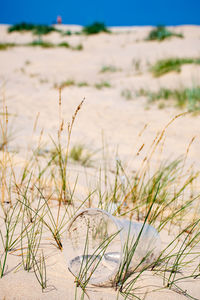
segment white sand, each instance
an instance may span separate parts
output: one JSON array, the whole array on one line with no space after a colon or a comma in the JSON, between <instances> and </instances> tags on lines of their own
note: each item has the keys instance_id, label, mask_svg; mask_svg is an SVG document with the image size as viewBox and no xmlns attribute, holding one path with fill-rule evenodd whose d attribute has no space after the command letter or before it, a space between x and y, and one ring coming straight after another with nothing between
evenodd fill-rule
<instances>
[{"instance_id":1,"label":"white sand","mask_svg":"<svg viewBox=\"0 0 200 300\"><path fill-rule=\"evenodd\" d=\"M0 99L2 100L4 93L8 110L11 116L8 122L12 123L16 138L10 144L10 151L18 151L19 159L24 157L28 145L36 147L41 128L44 128L43 149L53 149L48 135L56 137L58 126L58 91L53 85L72 79L77 83L85 81L90 85L86 87L70 86L62 90L62 116L66 124L70 119L80 101L85 97L85 102L78 115L73 131L71 145L81 143L85 145L92 151L102 148L102 133L109 147L111 161L114 161L116 151L125 164L129 164L129 169L136 170L144 157L157 133L176 115L184 111L170 106L160 110L156 104L148 104L144 97L135 97L129 101L121 96L122 89L130 89L133 93L141 88L156 90L162 87L172 88L189 87L200 84L200 66L194 65L183 66L180 73L173 72L158 78L153 78L147 67L159 59L173 57L199 57L200 51L200 26L180 26L172 28L178 33L184 33L184 39L175 38L162 42L148 42L144 40L151 27L112 28L115 34L101 34L94 36L87 36L75 35L63 37L57 33L53 33L43 38L55 44L65 40L74 46L83 44L83 51L59 48L47 49L20 46L0 52ZM48 283L50 291L43 293L33 273L28 274L24 271L10 272L13 266L19 262L19 258L9 255L8 260L8 272L0 281L0 299L62 299L73 300L75 291L73 278L66 268L64 257L54 246L47 250L51 253L47 261L47 271ZM200 117L189 114L174 121L167 130L165 144L160 160L173 159L185 154L191 139L196 137L190 148L187 160L187 166L193 165L195 170L200 170ZM7 25L1 25L0 30L0 42L27 43L37 39L29 33L17 33L7 34ZM97 288L92 287L88 291L91 300L102 299L106 300L116 299L116 293L113 289ZM166 289L148 294L145 299L168 299L173 300L186 299L182 295ZM193 297L200 299L200 282L184 282L184 289L191 293ZM161 279L153 278L147 273L141 285L158 285L162 283ZM120 69L117 73L100 73L101 68L107 65L113 65ZM111 84L111 88L97 89L93 85L102 81L107 81ZM37 129L32 137L33 126L38 112L40 113ZM141 67L140 75L134 68L133 61L140 61ZM76 32L80 27L72 27L65 25L65 30L70 29ZM140 155L136 156L137 151L144 142L145 145ZM152 164L156 165L158 155L152 157ZM141 137L138 136L146 124L148 125ZM96 154L98 159L102 154Z\"/></svg>"}]
</instances>

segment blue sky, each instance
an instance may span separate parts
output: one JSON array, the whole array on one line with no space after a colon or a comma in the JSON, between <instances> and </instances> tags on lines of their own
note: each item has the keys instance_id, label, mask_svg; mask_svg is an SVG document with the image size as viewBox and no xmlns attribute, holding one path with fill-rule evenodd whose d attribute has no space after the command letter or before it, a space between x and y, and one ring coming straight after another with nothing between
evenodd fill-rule
<instances>
[{"instance_id":1,"label":"blue sky","mask_svg":"<svg viewBox=\"0 0 200 300\"><path fill-rule=\"evenodd\" d=\"M2 0L0 12L0 23L11 24L22 22L22 21L35 23L50 24L55 21L57 15L62 15L63 23L68 24L75 24L86 25L96 21L104 22L108 26L154 25L162 24L167 25L192 24L200 24L200 0L109 0L100 0L102 1L94 0L59 0L55 1L49 0Z\"/></svg>"}]
</instances>

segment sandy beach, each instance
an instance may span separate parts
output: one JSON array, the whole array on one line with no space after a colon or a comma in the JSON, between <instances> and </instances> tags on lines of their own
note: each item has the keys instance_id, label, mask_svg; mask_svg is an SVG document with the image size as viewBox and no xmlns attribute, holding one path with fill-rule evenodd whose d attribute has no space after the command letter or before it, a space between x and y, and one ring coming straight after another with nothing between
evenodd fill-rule
<instances>
[{"instance_id":1,"label":"sandy beach","mask_svg":"<svg viewBox=\"0 0 200 300\"><path fill-rule=\"evenodd\" d=\"M136 173L150 150L157 135L163 132L162 141L151 157L151 168L148 174L153 174L161 162L166 162L185 157L184 172L198 172L200 168L200 114L188 112L187 106L182 108L175 105L173 101L167 101L161 105L157 102L150 102L147 96L138 94L142 90L155 92L162 88L171 89L192 88L200 85L200 64L184 64L179 72L171 72L159 77L154 77L150 69L158 60L172 58L200 58L200 26L185 26L168 27L174 32L183 34L184 38L172 37L162 42L145 40L152 27L111 27L111 34L102 33L90 36L73 34L69 36L63 36L56 32L43 36L41 40L55 44L67 42L71 48L58 47L48 48L24 46L37 38L31 33L7 33L8 25L0 25L0 43L14 43L19 46L0 51L0 93L1 105L6 104L8 115L8 128L11 138L5 150L13 160L16 168L24 164L36 149L40 151L41 166L45 165L46 159L54 147L52 139L56 140L60 124L63 120L62 142L65 146L67 142L67 126L81 101L85 99L74 123L70 143L70 149L81 144L85 152L91 154L91 165L82 166L79 162L68 161L68 179L73 188L78 173L78 180L75 196L78 205L97 185L100 167L105 163L103 159L105 152L111 179L115 172L116 160L120 160L130 176ZM46 256L47 287L43 292L32 270L26 272L20 264L20 245L16 245L16 252L8 253L5 276L0 279L0 299L64 299L71 300L75 299L75 289L74 278L67 268L66 260L62 252L56 246L50 234L46 232L41 246ZM128 299L157 299L181 300L186 299L185 291L193 297L188 299L200 299L200 281L189 278L179 282L183 292L163 288L163 278L152 274L151 271L144 271L135 286L135 293L139 298L133 297ZM88 286L85 299L98 300L125 299L113 288ZM174 232L167 227L160 232L162 247L174 237ZM80 26L61 25L57 28L74 32L82 30ZM193 184L193 195L199 194L200 183L198 177ZM53 214L57 215L57 203L52 200L51 205ZM61 97L61 109L59 105L59 88L62 84ZM200 246L198 242L193 250L200 253ZM78 288L77 299L81 299L82 290ZM3 212L1 211L1 225L3 229ZM65 234L65 229L62 229L61 241ZM199 206L195 215L200 216ZM1 162L5 154L1 150ZM187 272L193 263L185 267ZM93 208L97 201L94 195ZM173 122L168 127L167 124L174 118ZM78 50L80 44L82 49Z\"/></svg>"}]
</instances>

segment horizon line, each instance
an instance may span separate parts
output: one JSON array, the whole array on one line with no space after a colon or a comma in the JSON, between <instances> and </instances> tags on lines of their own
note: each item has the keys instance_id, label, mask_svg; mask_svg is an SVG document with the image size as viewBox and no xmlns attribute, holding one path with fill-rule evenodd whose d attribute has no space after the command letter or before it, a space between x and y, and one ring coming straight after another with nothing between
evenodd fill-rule
<instances>
[{"instance_id":1,"label":"horizon line","mask_svg":"<svg viewBox=\"0 0 200 300\"><path fill-rule=\"evenodd\" d=\"M200 24L194 23L189 23L171 24L158 24L156 25L148 24L136 25L138 24L130 25L107 25L103 22L99 21L95 21L88 24L89 25L75 24L66 23L59 24L51 22L51 23L32 22L20 21L22 22L8 23L1 23L0 21L0 25L7 25L7 26L24 23L31 24L44 25L51 26L77 26L84 27L92 24L97 22L100 23L104 23L106 27L110 28L115 27L152 27L163 26L168 27L185 26L200 26Z\"/></svg>"}]
</instances>

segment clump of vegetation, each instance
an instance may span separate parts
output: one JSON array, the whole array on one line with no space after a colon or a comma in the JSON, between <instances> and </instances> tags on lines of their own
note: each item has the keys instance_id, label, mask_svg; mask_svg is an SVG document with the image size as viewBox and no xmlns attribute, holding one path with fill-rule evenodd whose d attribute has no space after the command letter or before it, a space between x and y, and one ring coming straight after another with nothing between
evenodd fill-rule
<instances>
[{"instance_id":1,"label":"clump of vegetation","mask_svg":"<svg viewBox=\"0 0 200 300\"><path fill-rule=\"evenodd\" d=\"M160 146L163 151L163 144L166 137L168 127L178 118L185 114L180 114L176 116L160 131L147 149L146 155L141 165L134 174L125 168L119 158L116 159L116 167L109 170L108 165L100 169L99 176L94 182L94 186L92 192L85 189L79 198L76 193L78 174L71 187L68 177L73 171L68 166L68 159L72 159L87 165L88 160L84 153L85 149L82 145L76 145L69 151L70 140L74 123L84 100L77 107L69 123L62 119L62 112L61 107L62 101L60 93L59 102L59 127L56 131L57 140L51 139L55 149L50 155L40 156L41 136L38 144L22 164L13 161L6 144L2 146L0 176L0 215L1 219L0 234L0 277L8 276L20 268L27 272L34 274L42 290L45 291L48 287L51 264L48 260L51 253L61 253L62 247L62 239L66 234L66 228L80 209L87 207L96 207L107 210L114 204L116 209L111 214L119 218L141 221L142 226L135 240L130 229L127 238L124 234L124 247L119 248L120 264L117 273L112 282L112 287L116 289L116 300L121 296L125 299L145 298L149 293L163 289L169 289L173 292L191 299L197 299L192 289L188 289L187 282L193 281L197 286L200 278L199 265L200 227L199 204L199 193L194 186L198 187L199 171L185 167L185 162L194 137L190 143L183 158L174 161L157 164L154 170L149 169L154 155L160 155ZM88 234L84 235L85 241L85 246L83 250L83 258L87 255L86 263L82 263L73 283L83 291L83 296L90 293L88 287L89 281L99 264L99 259L106 259L105 251L116 237L120 240L118 227L110 237L107 226L99 226L98 231L101 236L99 245L94 244L94 253L88 253L89 244ZM147 223L153 225L160 235L164 237L159 256L152 261L153 252L149 251L145 257L137 258L135 269L131 268L132 259L139 246ZM7 107L3 101L2 113L0 120L0 129L2 140L8 141L9 124ZM147 269L152 276L156 276L156 285L143 282ZM147 146L143 144L136 150L137 156ZM9 256L15 254L15 262L10 261L7 267ZM94 240L98 242L95 238L96 232L92 231ZM74 293L77 300L78 291ZM86 230L88 223L84 222ZM136 271L139 266L141 271Z\"/></svg>"},{"instance_id":2,"label":"clump of vegetation","mask_svg":"<svg viewBox=\"0 0 200 300\"><path fill-rule=\"evenodd\" d=\"M38 35L44 35L48 34L52 32L59 32L61 31L52 26L44 25L35 25L35 27L33 31L33 34Z\"/></svg>"},{"instance_id":3,"label":"clump of vegetation","mask_svg":"<svg viewBox=\"0 0 200 300\"><path fill-rule=\"evenodd\" d=\"M123 89L121 93L121 96L125 98L126 100L130 100L134 98L133 97L132 93L130 89Z\"/></svg>"},{"instance_id":4,"label":"clump of vegetation","mask_svg":"<svg viewBox=\"0 0 200 300\"><path fill-rule=\"evenodd\" d=\"M0 50L8 50L6 49L14 47L17 45L14 43L0 43Z\"/></svg>"},{"instance_id":5,"label":"clump of vegetation","mask_svg":"<svg viewBox=\"0 0 200 300\"><path fill-rule=\"evenodd\" d=\"M115 66L111 65L106 65L101 68L100 73L111 72L116 72L121 70Z\"/></svg>"},{"instance_id":6,"label":"clump of vegetation","mask_svg":"<svg viewBox=\"0 0 200 300\"><path fill-rule=\"evenodd\" d=\"M70 47L69 43L65 42L62 42L57 45L59 47L70 48Z\"/></svg>"},{"instance_id":7,"label":"clump of vegetation","mask_svg":"<svg viewBox=\"0 0 200 300\"><path fill-rule=\"evenodd\" d=\"M200 111L200 88L198 85L197 87L180 89L171 89L161 88L158 92L154 92L146 91L142 88L138 93L138 95L143 96L147 96L149 100L149 101L153 102L161 100L175 100L176 102L176 106L181 107L179 108L184 108L186 107L188 111ZM161 109L162 108L164 104L162 101L159 105Z\"/></svg>"},{"instance_id":8,"label":"clump of vegetation","mask_svg":"<svg viewBox=\"0 0 200 300\"><path fill-rule=\"evenodd\" d=\"M93 24L86 26L82 29L82 32L87 35L97 34L101 32L110 33L110 32L107 28L104 23L98 22L94 22Z\"/></svg>"},{"instance_id":9,"label":"clump of vegetation","mask_svg":"<svg viewBox=\"0 0 200 300\"><path fill-rule=\"evenodd\" d=\"M137 74L140 74L141 72L141 60L139 59L133 59L132 63L135 70Z\"/></svg>"},{"instance_id":10,"label":"clump of vegetation","mask_svg":"<svg viewBox=\"0 0 200 300\"><path fill-rule=\"evenodd\" d=\"M82 82L78 82L77 85L79 87L86 87L90 85L86 82L84 81L83 81Z\"/></svg>"},{"instance_id":11,"label":"clump of vegetation","mask_svg":"<svg viewBox=\"0 0 200 300\"><path fill-rule=\"evenodd\" d=\"M66 87L74 86L75 85L75 81L71 79L64 81L60 84L57 84L57 83L53 86L56 88L61 88L62 89Z\"/></svg>"},{"instance_id":12,"label":"clump of vegetation","mask_svg":"<svg viewBox=\"0 0 200 300\"><path fill-rule=\"evenodd\" d=\"M48 83L48 79L44 78L40 78L39 81L41 84Z\"/></svg>"},{"instance_id":13,"label":"clump of vegetation","mask_svg":"<svg viewBox=\"0 0 200 300\"><path fill-rule=\"evenodd\" d=\"M141 295L145 297L149 292L150 284L146 287L140 287L141 280L143 280L147 270L161 279L159 284L152 288L151 291L155 291L166 288L192 299L192 291L188 293L184 286L178 283L184 282L186 277L195 280L199 275L199 253L196 247L199 243L199 226L200 224L199 215L194 218L186 217L191 209L195 215L194 203L198 201L199 196L196 197L192 196L192 201L187 197L184 201L181 199L184 193L197 176L198 172L186 178L183 174L183 163L181 159L166 163L160 165L157 171L151 176L148 172L149 157L151 158L155 150L164 138L166 129L178 116L177 116L166 125L153 142L153 146L149 153L144 166L138 171L136 176L130 182L119 159L118 159L111 193L106 192L102 195L101 186L97 192L100 200L99 207L108 211L108 208L113 202L116 206L113 216L119 216L128 217L142 222L142 227L138 234L137 238L133 238L130 225L126 239L124 241L123 253L120 259L120 264L117 273L112 282L112 286L118 291L116 299L121 295L126 299L141 299ZM89 245L87 232L85 235L85 244L83 250L83 257L89 253L90 255L87 261L80 264L80 268L76 274L74 274L76 285L82 289L83 295L87 293L87 286L92 274L98 266L106 248L112 241L113 235L104 234L101 244L93 252L88 252ZM163 239L162 248L158 257L152 262L153 251L149 251L147 255L138 260L134 269L132 263L136 251L142 251L142 239L143 233L147 224L153 225L161 234L166 231L175 233L169 242ZM123 173L127 181L123 182L120 179ZM180 179L184 177L183 183L179 187ZM188 272L186 265L193 268ZM126 203L127 209L123 210L124 203ZM194 258L196 264L192 264ZM105 185L108 190L108 184Z\"/></svg>"},{"instance_id":14,"label":"clump of vegetation","mask_svg":"<svg viewBox=\"0 0 200 300\"><path fill-rule=\"evenodd\" d=\"M25 66L26 64L27 66L31 64L31 61L30 60L26 60L25 62Z\"/></svg>"},{"instance_id":15,"label":"clump of vegetation","mask_svg":"<svg viewBox=\"0 0 200 300\"><path fill-rule=\"evenodd\" d=\"M91 166L91 159L92 153L91 153L87 150L86 150L84 146L80 144L73 146L69 154L69 156L73 161L78 162L82 165L87 167Z\"/></svg>"},{"instance_id":16,"label":"clump of vegetation","mask_svg":"<svg viewBox=\"0 0 200 300\"><path fill-rule=\"evenodd\" d=\"M8 28L8 32L10 33L16 31L20 31L18 32L25 31L30 31L34 30L35 26L34 24L22 22L23 23L20 23L13 25Z\"/></svg>"},{"instance_id":17,"label":"clump of vegetation","mask_svg":"<svg viewBox=\"0 0 200 300\"><path fill-rule=\"evenodd\" d=\"M81 44L76 45L78 46L71 46L71 49L74 50L80 51L83 50L83 45Z\"/></svg>"},{"instance_id":18,"label":"clump of vegetation","mask_svg":"<svg viewBox=\"0 0 200 300\"><path fill-rule=\"evenodd\" d=\"M39 46L43 48L51 48L55 47L55 45L49 42L46 42L40 39L38 40L36 40L32 42L27 44L29 46Z\"/></svg>"},{"instance_id":19,"label":"clump of vegetation","mask_svg":"<svg viewBox=\"0 0 200 300\"><path fill-rule=\"evenodd\" d=\"M145 39L148 40L155 40L162 41L166 39L174 36L176 37L183 38L183 36L180 32L179 34L169 31L165 26L157 26L155 29L151 30L147 38Z\"/></svg>"},{"instance_id":20,"label":"clump of vegetation","mask_svg":"<svg viewBox=\"0 0 200 300\"><path fill-rule=\"evenodd\" d=\"M10 144L15 138L16 132L15 132L13 124L14 124L14 120L13 119L11 124L9 119L9 125L8 122L8 118L12 115L8 113L7 109L8 108L3 106L3 108L1 112L0 113L0 151L4 151L9 149L8 148ZM15 116L14 114L13 116Z\"/></svg>"},{"instance_id":21,"label":"clump of vegetation","mask_svg":"<svg viewBox=\"0 0 200 300\"><path fill-rule=\"evenodd\" d=\"M76 45L78 46L72 46L67 42L62 42L58 44L55 46L61 47L70 48L71 50L75 50L79 51L83 50L83 45L81 44Z\"/></svg>"},{"instance_id":22,"label":"clump of vegetation","mask_svg":"<svg viewBox=\"0 0 200 300\"><path fill-rule=\"evenodd\" d=\"M7 50L9 48L23 46L39 46L43 48L52 48L59 47L68 48L72 50L76 50L79 51L83 50L83 45L81 44L76 45L78 46L72 46L67 42L62 42L58 44L54 44L50 42L44 41L42 40L40 36L39 37L38 39L33 41L30 43L24 44L6 43L0 43L0 50Z\"/></svg>"},{"instance_id":23,"label":"clump of vegetation","mask_svg":"<svg viewBox=\"0 0 200 300\"><path fill-rule=\"evenodd\" d=\"M200 64L200 59L198 58L167 58L169 59L165 59L157 61L151 68L151 70L154 76L157 77L161 76L172 71L179 72L181 71L181 66L185 64Z\"/></svg>"},{"instance_id":24,"label":"clump of vegetation","mask_svg":"<svg viewBox=\"0 0 200 300\"><path fill-rule=\"evenodd\" d=\"M71 86L75 86L76 85L78 87L86 87L90 85L85 81L83 81L76 83L74 80L70 79L66 81L64 81L60 84L57 84L57 83L53 86L56 88L63 88Z\"/></svg>"},{"instance_id":25,"label":"clump of vegetation","mask_svg":"<svg viewBox=\"0 0 200 300\"><path fill-rule=\"evenodd\" d=\"M16 24L9 27L8 30L9 33L17 31L17 32L30 31L34 34L37 35L45 35L50 33L51 32L59 32L61 31L52 26L46 25L34 25L36 24L21 22L23 23Z\"/></svg>"},{"instance_id":26,"label":"clump of vegetation","mask_svg":"<svg viewBox=\"0 0 200 300\"><path fill-rule=\"evenodd\" d=\"M80 44L79 44L76 46L72 46L67 42L62 42L58 44L54 44L49 42L46 42L41 39L39 39L37 40L32 42L28 44L23 45L26 46L26 45L31 46L40 46L44 48L51 48L58 47L67 48L72 50L76 50L79 51L83 49L83 46Z\"/></svg>"},{"instance_id":27,"label":"clump of vegetation","mask_svg":"<svg viewBox=\"0 0 200 300\"><path fill-rule=\"evenodd\" d=\"M94 84L96 85L94 86L98 89L106 88L110 88L111 86L111 84L110 83L106 81L103 81L99 83Z\"/></svg>"},{"instance_id":28,"label":"clump of vegetation","mask_svg":"<svg viewBox=\"0 0 200 300\"><path fill-rule=\"evenodd\" d=\"M67 31L62 32L62 36L63 35L71 36L72 34L71 30L67 30Z\"/></svg>"}]
</instances>

